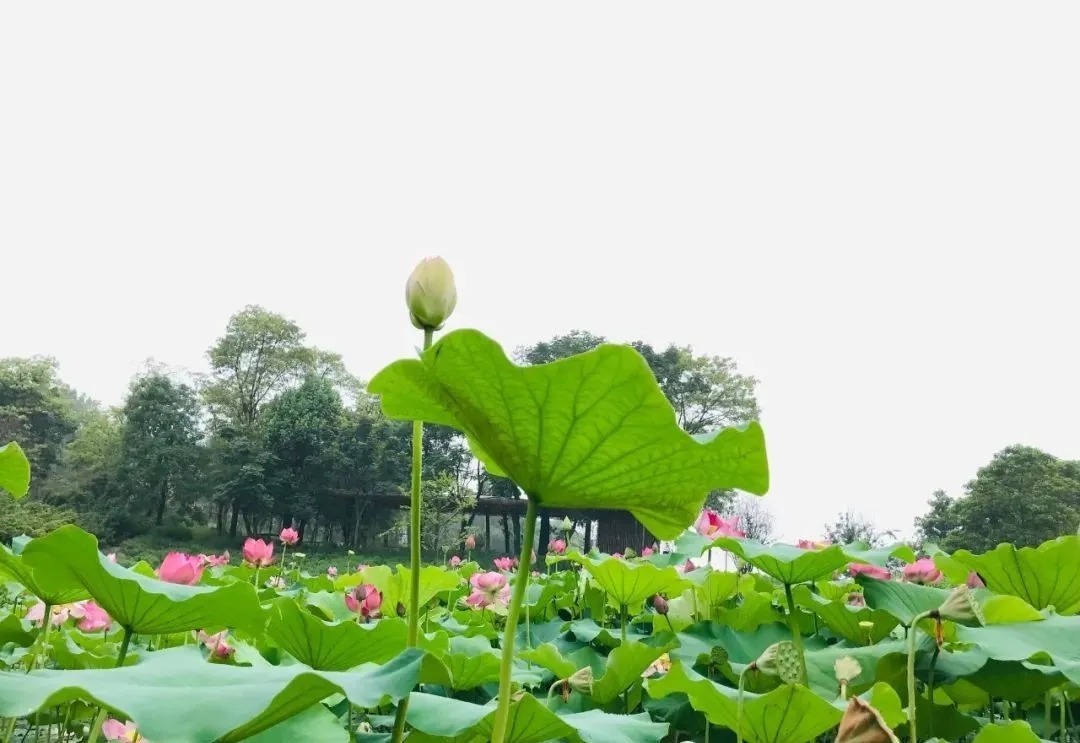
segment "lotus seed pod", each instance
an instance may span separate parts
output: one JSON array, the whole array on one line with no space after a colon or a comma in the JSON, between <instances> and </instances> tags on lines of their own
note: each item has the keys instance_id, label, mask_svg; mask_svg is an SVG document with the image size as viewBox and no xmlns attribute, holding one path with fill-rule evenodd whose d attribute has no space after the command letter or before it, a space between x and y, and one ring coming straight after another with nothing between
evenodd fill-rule
<instances>
[{"instance_id":1,"label":"lotus seed pod","mask_svg":"<svg viewBox=\"0 0 1080 743\"><path fill-rule=\"evenodd\" d=\"M834 664L834 671L837 681L842 684L851 682L861 674L862 670L861 666L857 660L850 656L844 656L837 659Z\"/></svg>"},{"instance_id":2,"label":"lotus seed pod","mask_svg":"<svg viewBox=\"0 0 1080 743\"><path fill-rule=\"evenodd\" d=\"M769 646L751 666L766 675L779 677L787 683L795 683L801 680L801 665L798 651L791 641L782 641Z\"/></svg>"},{"instance_id":3,"label":"lotus seed pod","mask_svg":"<svg viewBox=\"0 0 1080 743\"><path fill-rule=\"evenodd\" d=\"M412 323L416 328L424 330L439 330L455 309L457 298L456 288L452 270L445 260L440 257L433 257L422 260L413 271L406 282L406 301Z\"/></svg>"},{"instance_id":4,"label":"lotus seed pod","mask_svg":"<svg viewBox=\"0 0 1080 743\"><path fill-rule=\"evenodd\" d=\"M710 665L717 667L721 667L725 665L729 662L729 654L723 647L715 646L710 650Z\"/></svg>"}]
</instances>

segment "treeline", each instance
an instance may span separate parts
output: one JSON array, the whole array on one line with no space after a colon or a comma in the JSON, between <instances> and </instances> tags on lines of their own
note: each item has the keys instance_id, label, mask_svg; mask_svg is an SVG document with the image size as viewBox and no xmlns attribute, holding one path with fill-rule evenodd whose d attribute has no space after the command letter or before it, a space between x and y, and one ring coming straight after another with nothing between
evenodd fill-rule
<instances>
[{"instance_id":1,"label":"treeline","mask_svg":"<svg viewBox=\"0 0 1080 743\"><path fill-rule=\"evenodd\" d=\"M308 543L328 541L367 550L401 540L405 515L389 497L404 493L409 480L410 425L383 418L376 401L345 368L339 355L307 345L304 332L287 318L251 305L231 318L222 336L208 349L209 372L187 380L154 368L134 379L122 407L105 410L64 383L54 360L37 358L0 360L0 440L17 440L26 451L35 473L30 498L0 514L0 537L42 532L71 520L113 542L156 530L182 538L191 526L208 526L228 535L272 533L284 525L295 525ZM754 379L739 372L733 359L695 355L690 347L671 346L661 349L636 341L686 430L695 433L758 418ZM426 547L433 551L460 538L461 532L490 533L469 524L476 498L519 496L514 484L486 473L453 430L427 425L424 442ZM515 351L519 363L542 363L593 348L606 339L581 330ZM600 527L597 544L636 545L648 538L631 519L615 514ZM502 517L501 538L520 540L520 527ZM728 503L730 494L716 493L715 505ZM547 520L541 520L541 541L546 544Z\"/></svg>"}]
</instances>

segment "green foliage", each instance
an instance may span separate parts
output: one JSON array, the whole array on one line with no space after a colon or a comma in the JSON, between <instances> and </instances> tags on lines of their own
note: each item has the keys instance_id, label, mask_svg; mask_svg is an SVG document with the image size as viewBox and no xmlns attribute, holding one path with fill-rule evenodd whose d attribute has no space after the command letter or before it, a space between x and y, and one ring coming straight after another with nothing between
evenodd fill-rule
<instances>
[{"instance_id":1,"label":"green foliage","mask_svg":"<svg viewBox=\"0 0 1080 743\"><path fill-rule=\"evenodd\" d=\"M30 479L30 464L20 446L15 441L0 446L0 490L6 490L9 494L17 499L23 497L29 489Z\"/></svg>"},{"instance_id":2,"label":"green foliage","mask_svg":"<svg viewBox=\"0 0 1080 743\"><path fill-rule=\"evenodd\" d=\"M541 505L629 509L656 536L674 538L696 515L710 489L736 487L762 494L768 485L763 435L756 423L742 429L725 429L695 442L675 426L670 407L639 355L627 347L605 346L579 357L534 367L513 366L496 343L475 331L454 331L441 339L418 360L397 361L372 378L370 390L381 395L383 408L391 417L424 420L457 428L466 434L474 452L494 474L505 474Z\"/></svg>"}]
</instances>

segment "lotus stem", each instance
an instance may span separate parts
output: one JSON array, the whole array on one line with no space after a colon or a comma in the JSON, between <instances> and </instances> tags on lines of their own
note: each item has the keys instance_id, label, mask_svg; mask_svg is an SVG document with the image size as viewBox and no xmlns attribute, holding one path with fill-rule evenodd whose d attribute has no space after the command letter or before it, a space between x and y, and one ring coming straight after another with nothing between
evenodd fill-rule
<instances>
[{"instance_id":1,"label":"lotus stem","mask_svg":"<svg viewBox=\"0 0 1080 743\"><path fill-rule=\"evenodd\" d=\"M913 743L917 742L916 708L916 693L915 666L917 627L918 622L929 616L931 612L925 612L914 617L908 632L907 684L908 698L909 732L910 739Z\"/></svg>"},{"instance_id":2,"label":"lotus stem","mask_svg":"<svg viewBox=\"0 0 1080 743\"><path fill-rule=\"evenodd\" d=\"M742 743L742 734L741 730L745 682L745 677L749 666L743 670L739 677L737 704L736 733L737 737L737 743ZM708 734L708 719L706 715L706 737Z\"/></svg>"},{"instance_id":3,"label":"lotus stem","mask_svg":"<svg viewBox=\"0 0 1080 743\"><path fill-rule=\"evenodd\" d=\"M102 726L107 714L106 708L102 707L92 723L90 735L87 743L97 743L99 737L101 733Z\"/></svg>"},{"instance_id":4,"label":"lotus stem","mask_svg":"<svg viewBox=\"0 0 1080 743\"><path fill-rule=\"evenodd\" d=\"M519 559L519 574L515 584L504 632L497 709L492 731L491 743L504 743L509 714L513 653L517 622L528 584L532 549L537 518L537 508L536 501L530 497L528 501L521 552Z\"/></svg>"},{"instance_id":5,"label":"lotus stem","mask_svg":"<svg viewBox=\"0 0 1080 743\"><path fill-rule=\"evenodd\" d=\"M620 618L621 640L622 644L626 645L628 641L627 628L628 619L627 612L627 608L625 604L620 606Z\"/></svg>"},{"instance_id":6,"label":"lotus stem","mask_svg":"<svg viewBox=\"0 0 1080 743\"><path fill-rule=\"evenodd\" d=\"M1067 739L1066 711L1068 706L1068 698L1064 688L1061 693L1059 718L1060 736L1061 743L1065 743Z\"/></svg>"},{"instance_id":7,"label":"lotus stem","mask_svg":"<svg viewBox=\"0 0 1080 743\"><path fill-rule=\"evenodd\" d=\"M124 637L122 641L116 665L115 667L118 668L122 667L126 658L131 640L132 636L132 630L128 627L124 627Z\"/></svg>"},{"instance_id":8,"label":"lotus stem","mask_svg":"<svg viewBox=\"0 0 1080 743\"><path fill-rule=\"evenodd\" d=\"M422 460L423 450L423 421L413 421L412 442L410 504L410 579L409 594L407 647L415 647L418 643L420 605L419 607L421 555ZM392 743L401 743L404 733L405 719L408 708L408 695L398 703L392 737ZM424 333L423 351L429 349L433 339L433 330L425 326Z\"/></svg>"},{"instance_id":9,"label":"lotus stem","mask_svg":"<svg viewBox=\"0 0 1080 743\"><path fill-rule=\"evenodd\" d=\"M798 653L800 665L800 681L805 683L807 678L807 674L804 645L796 612L796 608L792 592L791 584L785 583L784 586L788 609L788 620L789 628L792 634L792 641Z\"/></svg>"}]
</instances>

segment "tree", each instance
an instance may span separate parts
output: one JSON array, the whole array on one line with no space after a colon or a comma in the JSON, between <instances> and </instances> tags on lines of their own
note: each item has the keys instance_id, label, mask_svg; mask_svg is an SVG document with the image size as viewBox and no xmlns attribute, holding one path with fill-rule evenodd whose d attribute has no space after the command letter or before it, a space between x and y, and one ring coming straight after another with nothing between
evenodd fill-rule
<instances>
[{"instance_id":1,"label":"tree","mask_svg":"<svg viewBox=\"0 0 1080 743\"><path fill-rule=\"evenodd\" d=\"M83 420L73 438L62 450L58 461L49 476L44 498L51 503L75 507L78 511L96 512L110 494L110 488L114 486L119 466L124 425L123 412L117 408L106 411L97 410L83 414Z\"/></svg>"},{"instance_id":2,"label":"tree","mask_svg":"<svg viewBox=\"0 0 1080 743\"><path fill-rule=\"evenodd\" d=\"M885 538L895 538L895 530L880 530L870 521L850 508L840 513L836 521L825 527L825 537L834 544L848 544L854 542L864 542L872 546L879 546L884 543Z\"/></svg>"},{"instance_id":3,"label":"tree","mask_svg":"<svg viewBox=\"0 0 1080 743\"><path fill-rule=\"evenodd\" d=\"M27 455L33 472L32 491L36 493L44 484L51 468L58 460L64 445L76 431L79 410L87 403L58 378L56 361L50 358L0 358L0 441L17 441Z\"/></svg>"},{"instance_id":4,"label":"tree","mask_svg":"<svg viewBox=\"0 0 1080 743\"><path fill-rule=\"evenodd\" d=\"M124 424L121 439L121 462L120 477L126 491L128 505L153 516L155 525L161 525L170 500L177 507L186 509L193 505L196 494L194 484L197 478L200 455L199 407L195 391L186 385L175 383L163 374L151 374L137 379L133 384L123 410Z\"/></svg>"},{"instance_id":5,"label":"tree","mask_svg":"<svg viewBox=\"0 0 1080 743\"><path fill-rule=\"evenodd\" d=\"M691 347L671 345L659 353L650 345L639 341L631 344L646 360L657 379L659 386L675 409L679 425L689 434L698 434L758 419L760 412L755 395L757 380L738 371L736 363L731 358L715 356L695 356Z\"/></svg>"},{"instance_id":6,"label":"tree","mask_svg":"<svg viewBox=\"0 0 1080 743\"><path fill-rule=\"evenodd\" d=\"M764 503L761 497L743 493L730 501L724 511L726 516L738 516L738 528L745 533L747 538L755 539L763 543L771 541L774 527L772 514Z\"/></svg>"},{"instance_id":7,"label":"tree","mask_svg":"<svg viewBox=\"0 0 1080 743\"><path fill-rule=\"evenodd\" d=\"M1073 533L1080 516L1080 467L1074 462L1064 461L1033 447L1015 445L998 452L989 464L979 470L975 478L965 486L966 496L956 502L959 525L951 542L977 552L989 551L1001 543L1012 543L1019 547L1036 545L1061 535Z\"/></svg>"},{"instance_id":8,"label":"tree","mask_svg":"<svg viewBox=\"0 0 1080 743\"><path fill-rule=\"evenodd\" d=\"M930 543L948 551L952 551L958 548L956 542L961 527L959 510L955 499L947 495L945 491L940 489L935 491L928 502L929 510L926 514L915 519L917 541L921 544Z\"/></svg>"},{"instance_id":9,"label":"tree","mask_svg":"<svg viewBox=\"0 0 1080 743\"><path fill-rule=\"evenodd\" d=\"M285 526L299 521L301 536L307 520L332 509L338 470L345 465L342 447L346 418L340 395L327 379L311 376L298 387L285 391L268 406L262 425L269 459L268 474L275 512Z\"/></svg>"},{"instance_id":10,"label":"tree","mask_svg":"<svg viewBox=\"0 0 1080 743\"><path fill-rule=\"evenodd\" d=\"M256 421L261 407L275 395L301 379L317 360L315 352L303 344L305 335L295 323L255 305L250 305L230 318L225 333L208 352L211 369L210 380L203 389L203 397L214 417L226 420L235 425L250 426Z\"/></svg>"},{"instance_id":11,"label":"tree","mask_svg":"<svg viewBox=\"0 0 1080 743\"><path fill-rule=\"evenodd\" d=\"M571 330L568 334L556 336L547 341L542 341L530 346L519 347L514 353L514 357L520 364L533 365L547 363L589 351L606 342L605 337L595 335L588 331L580 330Z\"/></svg>"}]
</instances>

